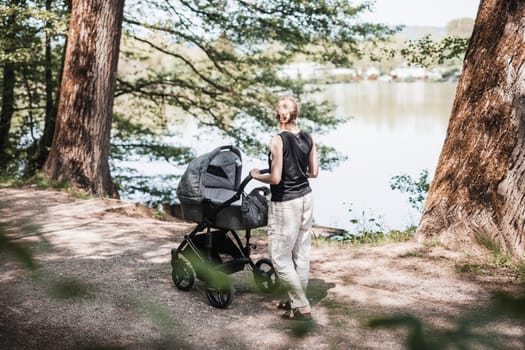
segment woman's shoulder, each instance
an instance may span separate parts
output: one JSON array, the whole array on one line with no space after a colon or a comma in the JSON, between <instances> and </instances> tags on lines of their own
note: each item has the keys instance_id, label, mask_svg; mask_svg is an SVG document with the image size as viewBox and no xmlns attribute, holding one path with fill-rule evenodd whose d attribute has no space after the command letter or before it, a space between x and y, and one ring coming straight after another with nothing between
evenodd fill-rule
<instances>
[{"instance_id":1,"label":"woman's shoulder","mask_svg":"<svg viewBox=\"0 0 525 350\"><path fill-rule=\"evenodd\" d=\"M307 131L303 130L301 130L300 129L299 134L307 136L311 136L311 133Z\"/></svg>"},{"instance_id":2,"label":"woman's shoulder","mask_svg":"<svg viewBox=\"0 0 525 350\"><path fill-rule=\"evenodd\" d=\"M271 140L271 145L275 145L278 146L283 144L283 138L281 134L279 133L278 133L274 135Z\"/></svg>"},{"instance_id":3,"label":"woman's shoulder","mask_svg":"<svg viewBox=\"0 0 525 350\"><path fill-rule=\"evenodd\" d=\"M313 139L313 138L312 134L307 131L302 130L301 129L300 134L301 137L312 141Z\"/></svg>"}]
</instances>

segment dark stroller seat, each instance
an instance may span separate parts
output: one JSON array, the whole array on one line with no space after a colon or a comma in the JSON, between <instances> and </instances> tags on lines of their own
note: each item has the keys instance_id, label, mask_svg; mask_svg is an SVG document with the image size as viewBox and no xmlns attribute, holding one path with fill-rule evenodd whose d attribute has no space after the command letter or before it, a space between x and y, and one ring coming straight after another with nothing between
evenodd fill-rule
<instances>
[{"instance_id":1,"label":"dark stroller seat","mask_svg":"<svg viewBox=\"0 0 525 350\"><path fill-rule=\"evenodd\" d=\"M228 275L241 270L247 265L252 271L257 286L264 292L272 292L278 285L278 280L271 261L265 258L254 263L250 257L251 250L256 248L250 241L251 229L266 226L269 188L263 187L255 188L249 195L243 192L252 177L248 175L241 183L242 160L240 151L233 146L222 146L208 153L198 157L189 163L177 186L177 193L183 218L195 222L196 226L177 248L172 249L172 279L178 289L187 290L192 288L195 277L205 281L208 300L214 307L225 308L233 301L233 287ZM243 244L236 230L245 230L247 243Z\"/></svg>"}]
</instances>

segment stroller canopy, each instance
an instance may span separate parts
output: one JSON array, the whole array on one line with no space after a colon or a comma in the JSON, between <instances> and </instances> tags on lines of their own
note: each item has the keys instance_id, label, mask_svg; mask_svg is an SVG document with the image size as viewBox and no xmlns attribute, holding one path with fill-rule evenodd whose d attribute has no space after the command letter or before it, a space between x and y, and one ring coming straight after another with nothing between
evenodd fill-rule
<instances>
[{"instance_id":1,"label":"stroller canopy","mask_svg":"<svg viewBox=\"0 0 525 350\"><path fill-rule=\"evenodd\" d=\"M235 146L221 146L210 152L196 158L189 163L178 184L176 192L181 204L200 204L204 199L208 199L214 202L221 203L232 197L239 188L241 179L242 164L241 153Z\"/></svg>"}]
</instances>

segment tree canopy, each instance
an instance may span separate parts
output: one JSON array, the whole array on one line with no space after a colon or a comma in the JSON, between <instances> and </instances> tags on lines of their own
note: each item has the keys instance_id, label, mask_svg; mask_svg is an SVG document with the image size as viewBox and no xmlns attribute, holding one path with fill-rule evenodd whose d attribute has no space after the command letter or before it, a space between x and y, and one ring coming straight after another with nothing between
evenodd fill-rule
<instances>
[{"instance_id":1,"label":"tree canopy","mask_svg":"<svg viewBox=\"0 0 525 350\"><path fill-rule=\"evenodd\" d=\"M112 139L112 160L125 159L134 154L184 163L191 155L191 146L158 141L157 135L168 133L165 120L173 115L196 120L203 130L213 130L222 134L249 154L260 155L264 153L269 131L273 125L273 105L278 95L290 93L300 98L315 90L302 81L292 80L279 72L280 67L297 59L345 66L364 55L362 43L384 41L396 30L383 25L361 22L358 17L362 12L370 10L370 2L354 5L346 1L223 1L161 0L151 1L127 0L123 28L123 43L120 58ZM0 12L3 16L0 62L2 73L9 73L2 83L2 130L10 142L2 147L4 170L31 176L42 165L49 150L55 122L65 46L67 42L66 31L71 5L70 1L48 0L2 0L0 4ZM302 127L319 134L341 122L326 102L313 102L304 98L301 108ZM340 155L333 149L320 145L321 162L326 168L338 161Z\"/></svg>"},{"instance_id":2,"label":"tree canopy","mask_svg":"<svg viewBox=\"0 0 525 350\"><path fill-rule=\"evenodd\" d=\"M148 66L147 71L128 72L119 75L117 95L129 95L158 104L172 105L197 119L201 126L216 127L235 139L249 153L258 153L262 148L260 135L274 125L273 106L277 95L288 92L298 96L304 95L308 90L304 83L290 80L279 73L279 67L300 56L316 61L347 65L353 59L362 56L361 43L367 40L384 40L394 31L386 26L358 22L357 15L369 8L369 4L354 6L345 1L293 1L289 2L271 1L159 1L148 3L140 1L128 1L125 20L125 34L130 41L141 44L141 50L124 51L121 63L123 69L135 60L144 60L147 52L161 60L163 55L170 63L163 66ZM315 131L335 125L340 121L331 113L327 105L304 101L301 110L305 126ZM330 157L324 157L325 164L330 163Z\"/></svg>"},{"instance_id":3,"label":"tree canopy","mask_svg":"<svg viewBox=\"0 0 525 350\"><path fill-rule=\"evenodd\" d=\"M282 67L292 62L306 61L345 67L371 53L370 48L386 42L398 28L360 21L360 14L371 10L372 2L324 1L260 1L128 0L126 4L113 121L111 160L124 160L135 156L166 160L176 164L185 163L192 155L191 145L161 138L173 132L169 127L174 117L180 120L194 120L204 133L214 131L241 147L246 153L257 156L265 154L267 140L274 124L273 106L277 96L287 93L293 94L301 100L301 127L322 134L342 121L327 103L308 98L317 88L303 81L289 79L282 71ZM41 167L49 151L56 118L58 98L71 2L56 0L1 0L0 11L4 15L0 71L12 74L2 82L2 128L11 142L3 148L9 156L2 161L4 171L30 176ZM332 148L319 145L322 166L329 168L343 156ZM118 182L130 182L129 169L118 169L112 163ZM144 179L132 186L120 190L131 191L135 188L144 188L148 180Z\"/></svg>"}]
</instances>

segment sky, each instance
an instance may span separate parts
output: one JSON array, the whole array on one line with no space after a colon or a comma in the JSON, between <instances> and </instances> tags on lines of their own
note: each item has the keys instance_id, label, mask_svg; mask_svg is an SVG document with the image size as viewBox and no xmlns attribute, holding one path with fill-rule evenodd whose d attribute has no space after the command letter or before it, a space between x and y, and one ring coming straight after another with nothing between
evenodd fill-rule
<instances>
[{"instance_id":1,"label":"sky","mask_svg":"<svg viewBox=\"0 0 525 350\"><path fill-rule=\"evenodd\" d=\"M453 19L465 17L475 18L480 0L375 0L375 12L362 17L364 19L394 25L400 24L414 26L430 26L445 27L448 22Z\"/></svg>"}]
</instances>

